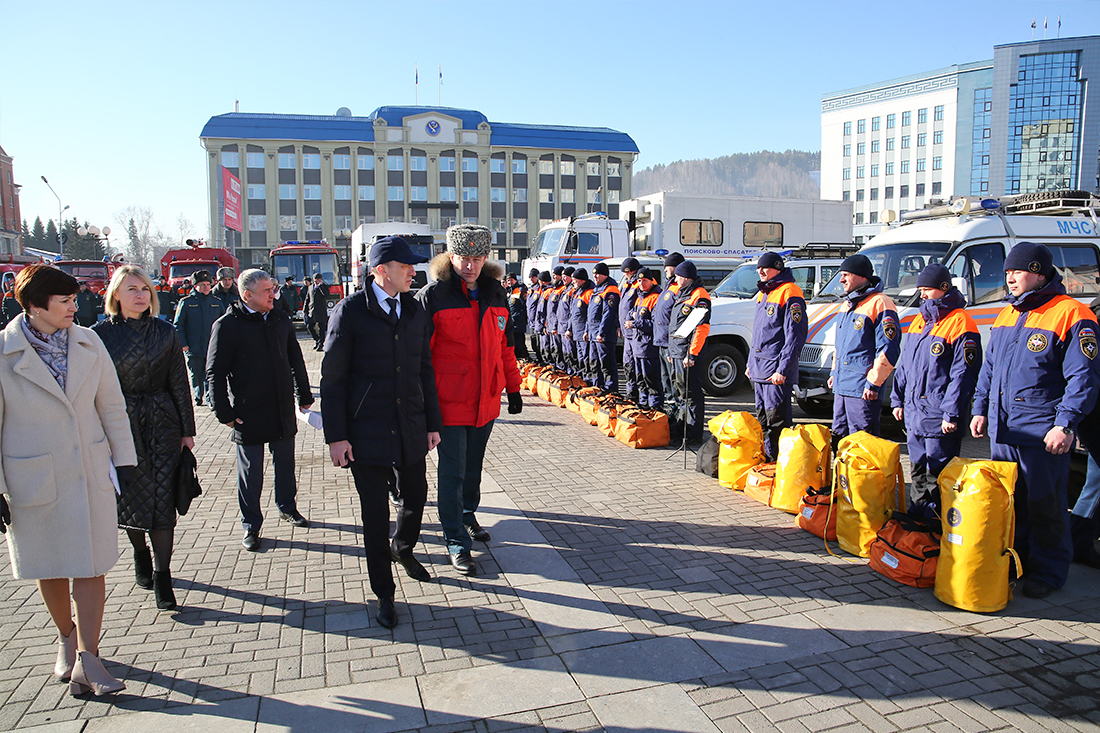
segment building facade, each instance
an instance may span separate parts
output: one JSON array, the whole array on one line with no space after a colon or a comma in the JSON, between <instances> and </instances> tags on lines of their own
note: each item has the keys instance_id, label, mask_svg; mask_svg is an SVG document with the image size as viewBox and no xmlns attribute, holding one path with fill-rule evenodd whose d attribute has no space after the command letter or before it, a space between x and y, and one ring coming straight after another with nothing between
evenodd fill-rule
<instances>
[{"instance_id":1,"label":"building facade","mask_svg":"<svg viewBox=\"0 0 1100 733\"><path fill-rule=\"evenodd\" d=\"M541 225L555 219L600 210L616 217L619 201L629 199L631 175L638 148L627 134L609 129L490 122L481 112L450 107L379 107L367 117L355 117L344 107L334 116L233 113L211 117L199 137L208 154L211 242L233 247L243 266L266 264L269 251L285 241L333 239L333 232L369 223L399 221L427 224L441 237L446 228L459 222L485 225L494 232L497 259L520 262ZM224 229L219 201L223 167L239 178L242 190L242 233Z\"/></svg>"},{"instance_id":2,"label":"building facade","mask_svg":"<svg viewBox=\"0 0 1100 733\"><path fill-rule=\"evenodd\" d=\"M994 58L822 95L822 198L853 201L853 238L861 242L878 233L883 209L900 213L955 196L993 196L1065 189L1100 190L1100 97L1087 94L1088 79L1100 79L1100 35L995 46Z\"/></svg>"},{"instance_id":3,"label":"building facade","mask_svg":"<svg viewBox=\"0 0 1100 733\"><path fill-rule=\"evenodd\" d=\"M14 183L13 160L0 146L0 254L22 254L21 221L19 197L20 185Z\"/></svg>"}]
</instances>

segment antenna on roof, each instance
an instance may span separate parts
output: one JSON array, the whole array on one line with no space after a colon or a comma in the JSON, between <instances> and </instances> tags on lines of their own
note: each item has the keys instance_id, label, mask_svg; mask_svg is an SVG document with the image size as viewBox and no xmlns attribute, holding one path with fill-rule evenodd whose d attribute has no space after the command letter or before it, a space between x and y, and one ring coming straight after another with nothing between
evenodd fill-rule
<instances>
[{"instance_id":1,"label":"antenna on roof","mask_svg":"<svg viewBox=\"0 0 1100 733\"><path fill-rule=\"evenodd\" d=\"M234 108L235 113L239 113L239 100L235 100L235 110Z\"/></svg>"}]
</instances>

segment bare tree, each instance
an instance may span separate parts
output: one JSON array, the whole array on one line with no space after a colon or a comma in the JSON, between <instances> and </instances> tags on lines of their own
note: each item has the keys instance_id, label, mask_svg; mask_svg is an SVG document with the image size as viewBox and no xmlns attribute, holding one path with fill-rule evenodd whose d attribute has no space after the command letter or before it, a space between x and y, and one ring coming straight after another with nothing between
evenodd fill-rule
<instances>
[{"instance_id":1,"label":"bare tree","mask_svg":"<svg viewBox=\"0 0 1100 733\"><path fill-rule=\"evenodd\" d=\"M152 209L146 206L131 205L115 213L116 222L120 223L120 228L128 232L126 251L128 261L147 269L152 265L154 260L152 248L155 224Z\"/></svg>"},{"instance_id":2,"label":"bare tree","mask_svg":"<svg viewBox=\"0 0 1100 733\"><path fill-rule=\"evenodd\" d=\"M185 216L183 212L180 212L176 221L179 234L179 240L175 246L183 246L183 243L189 238L194 238L195 234L195 228L191 221Z\"/></svg>"}]
</instances>

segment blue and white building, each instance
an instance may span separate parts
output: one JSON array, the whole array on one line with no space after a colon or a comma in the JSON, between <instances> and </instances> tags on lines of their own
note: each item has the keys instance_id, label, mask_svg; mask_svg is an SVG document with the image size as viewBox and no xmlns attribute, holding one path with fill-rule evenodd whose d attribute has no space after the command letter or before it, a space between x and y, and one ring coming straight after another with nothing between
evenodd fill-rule
<instances>
[{"instance_id":1,"label":"blue and white building","mask_svg":"<svg viewBox=\"0 0 1100 733\"><path fill-rule=\"evenodd\" d=\"M1100 79L1100 36L1031 41L994 47L994 58L822 95L822 198L853 201L853 236L861 242L880 232L879 214L886 209L902 212L960 195L987 196L1068 189L1100 190L1100 93L1088 94L1089 80Z\"/></svg>"},{"instance_id":2,"label":"blue and white building","mask_svg":"<svg viewBox=\"0 0 1100 733\"><path fill-rule=\"evenodd\" d=\"M631 197L631 173L639 149L630 136L612 129L492 122L476 110L421 106L383 106L363 118L342 107L335 116L235 113L212 116L199 135L207 154L211 229L210 241L234 247L243 267L266 264L268 251L286 240L333 239L333 232L369 223L400 221L428 224L438 235L455 223L478 223L492 228L496 241L496 258L519 262L541 226L552 220L599 209L617 217L618 203ZM242 188L242 233L224 229L218 203L222 166L238 177Z\"/></svg>"}]
</instances>

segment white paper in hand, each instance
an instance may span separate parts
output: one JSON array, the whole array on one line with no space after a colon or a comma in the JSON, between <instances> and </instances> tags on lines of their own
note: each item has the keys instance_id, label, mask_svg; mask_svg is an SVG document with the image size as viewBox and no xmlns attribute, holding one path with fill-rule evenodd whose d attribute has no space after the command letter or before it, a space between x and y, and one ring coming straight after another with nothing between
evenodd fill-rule
<instances>
[{"instance_id":1,"label":"white paper in hand","mask_svg":"<svg viewBox=\"0 0 1100 733\"><path fill-rule=\"evenodd\" d=\"M323 425L321 413L316 411L308 410L304 412L298 409L297 414L297 418L302 422L318 430L321 430Z\"/></svg>"},{"instance_id":2,"label":"white paper in hand","mask_svg":"<svg viewBox=\"0 0 1100 733\"><path fill-rule=\"evenodd\" d=\"M683 323L673 335L675 338L685 339L691 336L692 332L701 322L709 310L701 307L695 307L688 315Z\"/></svg>"}]
</instances>

